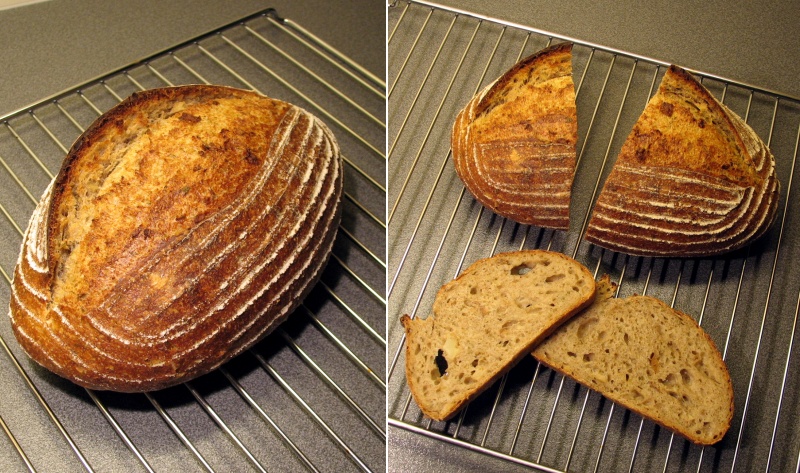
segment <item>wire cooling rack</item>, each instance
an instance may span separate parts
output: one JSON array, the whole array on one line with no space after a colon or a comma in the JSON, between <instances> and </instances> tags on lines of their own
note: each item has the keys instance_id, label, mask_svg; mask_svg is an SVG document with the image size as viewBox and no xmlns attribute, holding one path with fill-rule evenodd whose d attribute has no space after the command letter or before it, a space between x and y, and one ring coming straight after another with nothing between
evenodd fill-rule
<instances>
[{"instance_id":1,"label":"wire cooling rack","mask_svg":"<svg viewBox=\"0 0 800 473\"><path fill-rule=\"evenodd\" d=\"M0 322L0 428L0 471L335 471L383 471L385 467L385 188L385 83L293 21L280 18L273 9L264 11L0 118L0 280L0 305L8 307L9 283L25 227L40 194L57 171L71 143L98 115L137 90L189 83L214 83L255 90L305 107L329 125L339 141L345 163L343 217L330 262L319 283L290 319L254 348L213 373L180 386L148 394L122 394L84 390L41 369L25 356L12 335L7 317Z\"/></svg>"},{"instance_id":2,"label":"wire cooling rack","mask_svg":"<svg viewBox=\"0 0 800 473\"><path fill-rule=\"evenodd\" d=\"M750 124L773 151L782 188L777 221L766 235L745 249L716 258L676 259L632 257L604 250L581 240L591 208L626 136L658 85L668 65L660 61L574 40L573 59L579 120L578 163L572 198L570 230L556 231L516 224L487 211L464 189L451 164L449 134L457 111L479 90L524 57L548 45L568 38L422 1L398 2L390 5L388 16L389 92L389 217L388 315L389 319L388 422L391 431L400 428L444 443L543 471L797 471L800 460L800 431L795 427L800 410L800 380L797 319L800 303L800 224L794 179L800 135L800 100L695 71L707 88ZM719 444L702 449L527 358L449 422L433 422L423 417L411 398L404 375L404 334L398 320L403 313L426 318L438 288L475 260L496 253L524 248L546 248L574 256L598 276L607 273L620 284L621 296L637 293L656 297L695 317L717 345L730 368L735 394L735 414L729 432Z\"/></svg>"}]
</instances>

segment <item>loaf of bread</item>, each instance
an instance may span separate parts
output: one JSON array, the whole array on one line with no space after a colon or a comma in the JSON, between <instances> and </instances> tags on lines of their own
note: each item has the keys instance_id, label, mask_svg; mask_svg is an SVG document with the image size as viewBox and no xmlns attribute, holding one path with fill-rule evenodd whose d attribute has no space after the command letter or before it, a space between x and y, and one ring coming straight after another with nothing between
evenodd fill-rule
<instances>
[{"instance_id":1,"label":"loaf of bread","mask_svg":"<svg viewBox=\"0 0 800 473\"><path fill-rule=\"evenodd\" d=\"M572 318L534 349L533 354L538 360L602 394L613 401L683 436L697 444L710 445L722 439L729 427L733 413L733 393L731 380L725 363L710 338L692 318L651 297L635 296L622 299L614 298L615 288L606 275L597 285L597 297L591 306Z\"/></svg>"},{"instance_id":2,"label":"loaf of bread","mask_svg":"<svg viewBox=\"0 0 800 473\"><path fill-rule=\"evenodd\" d=\"M12 328L22 348L42 366L86 388L132 392L160 389L207 373L260 340L296 307L319 276L329 254L339 222L342 175L338 147L330 131L315 117L295 106L251 92L216 86L185 86L138 92L99 117L71 147L59 173L45 192L30 221L13 278L10 311Z\"/></svg>"},{"instance_id":3,"label":"loaf of bread","mask_svg":"<svg viewBox=\"0 0 800 473\"><path fill-rule=\"evenodd\" d=\"M574 84L572 78L572 43L562 43L542 50L523 60L475 96L456 117L451 136L453 161L458 175L468 189L480 203L498 214L521 223L559 229L568 229L570 196L576 163L577 121Z\"/></svg>"},{"instance_id":4,"label":"loaf of bread","mask_svg":"<svg viewBox=\"0 0 800 473\"><path fill-rule=\"evenodd\" d=\"M741 248L761 236L774 221L779 199L779 183L776 176L774 158L765 144L743 120L713 97L692 75L674 65L666 71L657 93L652 97L627 138L598 198L585 235L586 240L606 248L635 255L673 257L694 257L715 255Z\"/></svg>"},{"instance_id":5,"label":"loaf of bread","mask_svg":"<svg viewBox=\"0 0 800 473\"><path fill-rule=\"evenodd\" d=\"M475 262L456 279L443 286L437 294L433 308L433 314L425 319L401 317L406 333L406 376L411 393L423 413L434 420L448 420L463 406L476 397L531 350L533 346L562 323L592 301L595 294L595 282L588 270L579 263L563 254L538 250L503 253Z\"/></svg>"}]
</instances>

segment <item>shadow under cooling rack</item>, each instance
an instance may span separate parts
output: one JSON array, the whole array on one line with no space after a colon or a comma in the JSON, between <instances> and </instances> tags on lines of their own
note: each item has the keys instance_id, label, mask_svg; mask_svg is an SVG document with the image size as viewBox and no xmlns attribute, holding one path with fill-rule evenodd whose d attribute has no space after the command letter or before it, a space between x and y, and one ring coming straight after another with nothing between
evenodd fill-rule
<instances>
[{"instance_id":1,"label":"shadow under cooling rack","mask_svg":"<svg viewBox=\"0 0 800 473\"><path fill-rule=\"evenodd\" d=\"M800 253L800 224L794 180L800 135L800 103L798 99L695 71L706 87L754 128L774 153L782 188L777 220L766 235L745 249L715 258L675 259L633 257L607 251L583 241L582 236L595 199L625 138L660 82L667 65L658 61L422 1L400 1L389 7L389 92L388 299L389 335L388 422L391 430L403 429L444 443L544 471L797 471L800 454L800 434L795 426L800 410L800 372L792 367L797 366L797 318L800 305ZM720 444L702 449L541 365L529 356L449 422L432 422L423 416L409 395L403 368L405 337L398 318L403 314L427 318L438 288L475 260L500 252L527 248L546 248L573 256L598 276L608 274L620 284L620 295L650 294L693 316L711 337L728 363L734 386L735 414L730 430ZM574 41L573 64L578 106L578 164L573 189L569 231L557 231L516 224L487 211L466 191L450 163L450 131L457 112L478 91L522 58L548 45L566 40Z\"/></svg>"},{"instance_id":2,"label":"shadow under cooling rack","mask_svg":"<svg viewBox=\"0 0 800 473\"><path fill-rule=\"evenodd\" d=\"M0 118L0 273L6 284L0 284L0 305L8 306L10 281L24 229L41 193L56 173L69 146L97 116L137 90L191 83L211 83L250 89L299 105L319 117L334 131L345 161L343 216L332 257L322 277L302 306L269 337L219 370L181 386L146 394L123 394L85 390L46 372L28 359L15 342L7 318L0 323L0 343L5 353L0 364L0 428L0 471L36 470L61 471L258 471L274 470L349 471L383 471L385 467L385 216L385 83L292 21L267 10Z\"/></svg>"}]
</instances>

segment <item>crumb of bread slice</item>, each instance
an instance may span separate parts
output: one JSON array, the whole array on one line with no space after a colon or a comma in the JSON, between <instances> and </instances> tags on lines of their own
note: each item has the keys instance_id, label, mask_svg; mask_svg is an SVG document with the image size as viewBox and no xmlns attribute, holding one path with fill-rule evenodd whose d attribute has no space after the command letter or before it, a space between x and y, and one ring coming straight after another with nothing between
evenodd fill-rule
<instances>
[{"instance_id":1,"label":"crumb of bread slice","mask_svg":"<svg viewBox=\"0 0 800 473\"><path fill-rule=\"evenodd\" d=\"M709 445L720 441L729 428L733 413L733 390L727 367L713 342L702 328L689 316L652 297L637 295L625 298L614 298L615 286L605 275L598 284L596 302L559 328L534 349L533 356L543 363L593 389L615 402L698 444Z\"/></svg>"},{"instance_id":2,"label":"crumb of bread slice","mask_svg":"<svg viewBox=\"0 0 800 473\"><path fill-rule=\"evenodd\" d=\"M423 413L434 420L447 420L467 403L476 397L531 350L535 345L567 319L592 302L595 294L595 281L587 269L575 260L560 253L538 250L527 250L500 254L475 262L457 278L443 286L437 294L432 315L425 319L411 318L406 315L400 318L407 335L406 358L406 376L412 395Z\"/></svg>"}]
</instances>

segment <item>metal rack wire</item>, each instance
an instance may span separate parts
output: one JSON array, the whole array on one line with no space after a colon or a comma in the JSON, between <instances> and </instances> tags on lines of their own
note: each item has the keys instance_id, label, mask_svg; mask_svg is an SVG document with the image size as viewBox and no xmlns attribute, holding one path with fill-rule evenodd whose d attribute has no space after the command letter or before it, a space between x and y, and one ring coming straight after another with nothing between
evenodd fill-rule
<instances>
[{"instance_id":1,"label":"metal rack wire","mask_svg":"<svg viewBox=\"0 0 800 473\"><path fill-rule=\"evenodd\" d=\"M0 118L0 272L6 284L0 284L0 304L8 305L10 279L26 223L42 191L57 171L70 144L100 114L136 90L188 83L215 83L250 89L300 105L318 116L330 126L339 141L345 163L345 187L342 224L334 246L334 254L318 285L290 319L254 348L213 373L178 387L146 394L122 394L84 390L41 369L21 352L13 337L7 318L0 322L0 379L4 379L0 391L0 471L263 471L270 470L353 471L383 471L385 467L385 238L385 83L298 24L268 9Z\"/></svg>"},{"instance_id":2,"label":"metal rack wire","mask_svg":"<svg viewBox=\"0 0 800 473\"><path fill-rule=\"evenodd\" d=\"M695 71L707 88L756 129L775 155L782 192L777 221L767 235L745 249L717 258L673 259L632 257L608 251L581 241L591 208L622 144L668 66L663 62L423 1L390 4L388 17L389 91L389 269L388 425L542 471L797 471L800 464L800 434L794 425L800 410L800 375L797 371L797 320L800 309L800 272L793 262L800 254L800 225L794 181L800 140L800 99ZM573 256L599 275L607 273L620 284L620 295L649 294L695 317L723 353L733 378L736 408L731 428L723 441L713 447L698 447L527 358L449 422L433 422L423 417L411 398L404 377L404 333L398 321L401 314L426 317L439 287L475 260L499 252L525 248L547 248ZM487 211L466 192L450 164L449 133L456 114L472 95L519 60L553 42L574 41L573 62L579 117L578 165L573 189L570 231L563 232L515 224Z\"/></svg>"}]
</instances>

